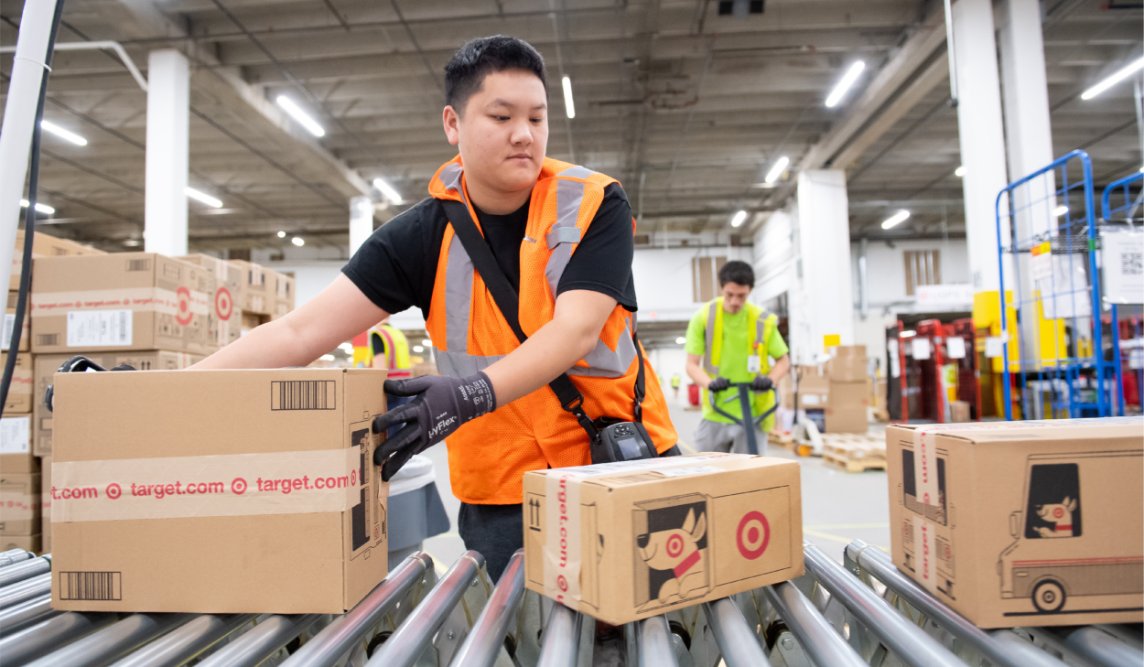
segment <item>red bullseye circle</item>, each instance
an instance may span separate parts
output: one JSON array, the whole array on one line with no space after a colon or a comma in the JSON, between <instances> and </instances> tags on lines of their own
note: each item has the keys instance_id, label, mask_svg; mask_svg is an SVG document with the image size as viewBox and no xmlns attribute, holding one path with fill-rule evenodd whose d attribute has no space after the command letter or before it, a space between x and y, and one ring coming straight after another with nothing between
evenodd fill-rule
<instances>
[{"instance_id":1,"label":"red bullseye circle","mask_svg":"<svg viewBox=\"0 0 1144 667\"><path fill-rule=\"evenodd\" d=\"M233 312L233 298L229 291L226 287L219 287L215 296L215 303L216 313L221 321L229 320Z\"/></svg>"},{"instance_id":2,"label":"red bullseye circle","mask_svg":"<svg viewBox=\"0 0 1144 667\"><path fill-rule=\"evenodd\" d=\"M665 547L667 555L674 558L678 556L682 553L684 546L683 538L678 534L673 534L668 539Z\"/></svg>"},{"instance_id":3,"label":"red bullseye circle","mask_svg":"<svg viewBox=\"0 0 1144 667\"><path fill-rule=\"evenodd\" d=\"M736 533L736 544L741 555L750 560L756 559L763 555L769 545L770 533L769 522L763 513L754 510L745 514L740 520Z\"/></svg>"},{"instance_id":4,"label":"red bullseye circle","mask_svg":"<svg viewBox=\"0 0 1144 667\"><path fill-rule=\"evenodd\" d=\"M178 303L178 309L176 315L176 320L178 324L185 326L191 323L193 315L190 308L191 300L190 289L180 286L176 292Z\"/></svg>"},{"instance_id":5,"label":"red bullseye circle","mask_svg":"<svg viewBox=\"0 0 1144 667\"><path fill-rule=\"evenodd\" d=\"M1056 507L1053 511L1053 516L1058 519L1064 517L1064 510L1060 507Z\"/></svg>"}]
</instances>

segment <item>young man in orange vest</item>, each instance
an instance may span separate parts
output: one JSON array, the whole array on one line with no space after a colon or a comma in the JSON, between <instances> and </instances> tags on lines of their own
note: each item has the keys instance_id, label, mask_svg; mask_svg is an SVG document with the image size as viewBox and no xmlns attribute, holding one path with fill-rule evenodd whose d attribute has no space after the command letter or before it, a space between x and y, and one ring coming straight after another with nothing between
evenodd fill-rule
<instances>
[{"instance_id":1,"label":"young man in orange vest","mask_svg":"<svg viewBox=\"0 0 1144 667\"><path fill-rule=\"evenodd\" d=\"M549 122L544 60L527 42L496 35L466 43L446 66L446 103L442 118L446 138L460 153L438 170L429 184L429 196L375 231L326 290L282 319L263 325L195 367L205 368L302 366L388 315L416 306L423 311L441 375L386 382L386 392L413 397L374 423L376 429L405 424L380 450L386 479L412 455L447 438L452 491L462 502L458 529L467 547L483 553L491 576L497 579L514 551L522 545L522 478L526 471L591 463L587 433L546 384L566 372L583 397L583 407L589 416L636 420L635 388L638 365L633 336L636 305L632 275L634 219L626 196L617 181L585 168L545 158ZM450 201L464 204L503 272L519 293L518 323L529 338L522 344L505 322L445 213ZM642 401L642 421L659 453L673 451L677 440L655 372L644 359L646 393Z\"/></svg>"}]
</instances>

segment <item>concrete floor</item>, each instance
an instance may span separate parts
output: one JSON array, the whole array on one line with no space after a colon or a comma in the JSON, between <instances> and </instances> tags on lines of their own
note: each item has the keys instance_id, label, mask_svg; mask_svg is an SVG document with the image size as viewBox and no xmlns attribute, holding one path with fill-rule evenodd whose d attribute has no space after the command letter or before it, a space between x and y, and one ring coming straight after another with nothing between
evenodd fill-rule
<instances>
[{"instance_id":1,"label":"concrete floor","mask_svg":"<svg viewBox=\"0 0 1144 667\"><path fill-rule=\"evenodd\" d=\"M767 455L798 460L802 466L804 538L841 563L844 547L854 539L862 539L889 551L888 497L885 471L850 473L829 464L818 458L800 458L783 448L771 445ZM456 528L456 518L460 502L450 493L446 451L443 446L436 446L423 454L433 460L439 490L452 526L449 532L430 538L424 542L423 548L434 558L439 572L444 572L465 550ZM682 394L678 399L668 398L672 418L685 447L691 440L701 418L698 409L689 409ZM879 425L872 425L871 432L883 430Z\"/></svg>"}]
</instances>

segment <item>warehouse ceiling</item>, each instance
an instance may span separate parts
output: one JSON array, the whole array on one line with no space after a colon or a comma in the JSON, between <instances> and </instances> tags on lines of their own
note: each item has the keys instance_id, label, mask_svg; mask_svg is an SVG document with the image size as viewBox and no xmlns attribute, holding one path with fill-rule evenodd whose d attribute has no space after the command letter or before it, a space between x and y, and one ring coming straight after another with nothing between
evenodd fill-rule
<instances>
[{"instance_id":1,"label":"warehouse ceiling","mask_svg":"<svg viewBox=\"0 0 1144 667\"><path fill-rule=\"evenodd\" d=\"M637 214L642 243L675 244L705 232L737 243L793 194L797 170L833 166L847 169L853 237L887 238L877 224L896 208L909 207L915 215L893 237L963 235L956 112L950 105L941 2L914 0L775 0L735 3L706 0L151 0L67 0L58 43L113 41L146 76L149 51L176 48L191 60L190 185L223 201L221 209L188 202L192 250L216 251L282 247L277 231L304 235L309 245L346 248L349 198L365 193L378 202L374 215L379 225L423 196L434 169L453 155L441 132L443 65L467 38L503 32L528 39L545 55L550 73L550 156L579 162L622 179ZM57 210L44 220L54 233L117 249L137 247L144 224L146 94L114 49L56 51L44 117L89 139L83 148L44 135L39 199ZM1093 101L1081 102L1079 92L1141 52L1141 2L1046 0L1042 8L1055 155L1080 147L1091 153L1099 186L1140 166L1141 144L1131 84L1123 84ZM853 92L834 110L824 107L825 96L847 67L859 58L868 65ZM273 103L283 93L310 110L327 132L316 140ZM10 0L0 7L0 47L15 47L23 3ZM577 115L566 119L559 78L572 78ZM792 167L771 187L763 179L775 159L789 155ZM393 206L369 184L382 176L405 201ZM748 223L733 231L728 222L738 208L752 212ZM0 54L0 69L6 89L14 58Z\"/></svg>"}]
</instances>

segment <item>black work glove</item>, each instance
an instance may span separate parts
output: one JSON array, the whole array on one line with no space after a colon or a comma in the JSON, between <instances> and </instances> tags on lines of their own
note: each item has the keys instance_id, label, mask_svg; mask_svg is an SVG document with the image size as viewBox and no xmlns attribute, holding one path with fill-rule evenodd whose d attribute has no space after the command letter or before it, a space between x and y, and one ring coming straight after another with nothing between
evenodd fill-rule
<instances>
[{"instance_id":1,"label":"black work glove","mask_svg":"<svg viewBox=\"0 0 1144 667\"><path fill-rule=\"evenodd\" d=\"M399 396L413 396L413 400L373 419L372 428L374 433L385 433L392 424L405 424L400 430L375 450L374 463L382 466L382 480L387 481L414 455L441 441L465 423L496 409L496 400L491 382L482 371L464 378L441 376L423 376L401 380L386 380L383 387L387 393Z\"/></svg>"},{"instance_id":2,"label":"black work glove","mask_svg":"<svg viewBox=\"0 0 1144 667\"><path fill-rule=\"evenodd\" d=\"M717 377L708 384L707 389L712 392L724 391L730 387L730 380L724 377Z\"/></svg>"},{"instance_id":3,"label":"black work glove","mask_svg":"<svg viewBox=\"0 0 1144 667\"><path fill-rule=\"evenodd\" d=\"M756 376L752 381L752 390L759 392L771 390L774 385L773 380L768 376Z\"/></svg>"}]
</instances>

